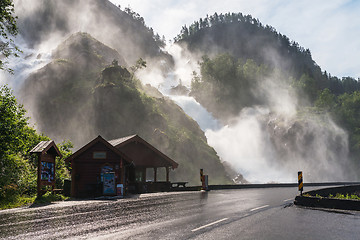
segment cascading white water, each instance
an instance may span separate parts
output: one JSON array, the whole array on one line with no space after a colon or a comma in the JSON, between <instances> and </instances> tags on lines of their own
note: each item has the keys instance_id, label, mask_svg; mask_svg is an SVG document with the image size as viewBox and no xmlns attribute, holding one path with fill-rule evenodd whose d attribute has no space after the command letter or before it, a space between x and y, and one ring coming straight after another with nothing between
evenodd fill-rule
<instances>
[{"instance_id":1,"label":"cascading white water","mask_svg":"<svg viewBox=\"0 0 360 240\"><path fill-rule=\"evenodd\" d=\"M296 100L285 88L271 80L265 81L259 93L267 96L269 105L260 107L254 107L243 109L231 125L224 126L198 102L192 96L175 94L170 90L180 83L189 89L194 71L199 73L198 60L189 53L184 54L183 49L174 44L168 51L175 59L175 69L164 77L162 70L155 68L148 68L138 72L138 76L144 83L148 83L157 88L164 95L172 99L191 117L196 121L204 132L210 146L214 148L222 160L230 163L235 170L242 174L248 181L261 183L268 182L296 182L296 172L304 169L304 175L313 181L325 179L330 180L344 180L343 167L348 163L347 154L347 134L329 120L322 121L331 127L323 127L315 121L308 126L298 129L298 133L292 135L292 139L303 139L312 132L313 141L309 144L302 141L295 142L293 147L286 146L288 140L283 138L290 135L291 129L295 127L294 119ZM8 75L3 72L0 78L0 83L9 82L14 89L21 84L28 74L48 63L51 59L49 54L41 54L22 45L23 57L18 59L11 59L9 67L15 69L15 75ZM339 143L336 150L329 148L334 142ZM295 148L297 152L292 152ZM325 178L330 176L335 178Z\"/></svg>"},{"instance_id":2,"label":"cascading white water","mask_svg":"<svg viewBox=\"0 0 360 240\"><path fill-rule=\"evenodd\" d=\"M28 75L39 69L47 64L51 61L51 54L47 52L43 52L28 48L22 39L20 35L15 39L15 43L23 52L19 53L19 57L12 56L8 59L8 63L7 67L11 68L13 70L13 74L4 71L0 71L0 84L9 84L14 91L16 92Z\"/></svg>"},{"instance_id":3,"label":"cascading white water","mask_svg":"<svg viewBox=\"0 0 360 240\"><path fill-rule=\"evenodd\" d=\"M249 181L255 183L280 182L297 182L297 171L303 170L307 181L328 181L347 180L351 179L351 172L344 173L345 169L349 168L347 134L329 119L318 116L310 116L300 121L297 120L296 112L297 99L289 89L287 84L270 78L263 81L261 86L256 90L259 95L266 96L268 104L264 106L255 106L243 109L238 116L233 120L231 125L224 126L191 96L172 94L171 88L181 84L190 88L193 71L199 72L198 61L178 46L174 45L167 50L175 59L175 70L164 78L159 72L152 69L147 69L139 77L143 82L151 84L177 103L184 111L196 121L205 133L209 145L214 148L222 160L228 162L237 172L242 174ZM336 145L337 150L328 149Z\"/></svg>"},{"instance_id":4,"label":"cascading white water","mask_svg":"<svg viewBox=\"0 0 360 240\"><path fill-rule=\"evenodd\" d=\"M181 107L184 111L187 114L195 120L203 131L206 132L209 130L215 131L220 129L222 126L219 121L214 118L211 113L210 113L199 103L192 97L188 96L183 96L169 95L169 97Z\"/></svg>"}]
</instances>

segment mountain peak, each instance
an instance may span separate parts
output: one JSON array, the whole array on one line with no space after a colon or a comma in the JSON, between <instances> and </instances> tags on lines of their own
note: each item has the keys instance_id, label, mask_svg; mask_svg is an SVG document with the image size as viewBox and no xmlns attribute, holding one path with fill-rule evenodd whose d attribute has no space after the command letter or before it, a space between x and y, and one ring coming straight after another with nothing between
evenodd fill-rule
<instances>
[{"instance_id":1,"label":"mountain peak","mask_svg":"<svg viewBox=\"0 0 360 240\"><path fill-rule=\"evenodd\" d=\"M57 47L52 53L52 57L55 59L67 59L76 62L82 63L90 61L99 65L107 65L115 60L121 65L127 65L127 64L123 57L115 50L105 45L93 37L89 34L84 32L78 32L73 34L66 40Z\"/></svg>"}]
</instances>

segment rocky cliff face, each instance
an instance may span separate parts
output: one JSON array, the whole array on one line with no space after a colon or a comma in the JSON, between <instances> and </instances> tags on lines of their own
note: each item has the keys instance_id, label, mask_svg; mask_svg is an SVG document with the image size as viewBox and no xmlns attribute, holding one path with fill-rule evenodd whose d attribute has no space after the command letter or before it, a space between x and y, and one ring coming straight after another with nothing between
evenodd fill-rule
<instances>
[{"instance_id":1,"label":"rocky cliff face","mask_svg":"<svg viewBox=\"0 0 360 240\"><path fill-rule=\"evenodd\" d=\"M53 60L47 65L38 71L30 75L25 82L21 92L25 107L29 110L38 129L53 139L59 141L69 139L75 143L77 149L98 135L102 136L106 139L112 139L134 134L138 134L156 147L179 163L179 167L172 175L174 180L188 181L192 184L199 184L199 169L204 167L211 176L210 183L226 183L230 181L215 151L207 144L205 136L196 122L184 113L180 107L149 86L143 86L126 67L119 65L124 62L122 56L113 49L108 47L86 33L78 33L73 35L53 51ZM157 92L156 97L152 97L145 92Z\"/></svg>"}]
</instances>

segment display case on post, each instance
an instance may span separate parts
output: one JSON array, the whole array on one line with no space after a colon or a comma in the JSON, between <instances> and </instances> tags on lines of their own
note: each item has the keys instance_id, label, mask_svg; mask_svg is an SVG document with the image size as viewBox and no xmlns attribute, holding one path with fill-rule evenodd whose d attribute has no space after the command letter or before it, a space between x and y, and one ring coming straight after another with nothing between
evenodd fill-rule
<instances>
[{"instance_id":1,"label":"display case on post","mask_svg":"<svg viewBox=\"0 0 360 240\"><path fill-rule=\"evenodd\" d=\"M52 191L54 190L55 186L56 163L55 160L57 156L62 157L62 156L54 141L42 141L35 146L35 147L29 152L33 154L37 154L37 164L38 168L37 183L37 192L38 196L43 195L48 190L48 186L50 186Z\"/></svg>"}]
</instances>

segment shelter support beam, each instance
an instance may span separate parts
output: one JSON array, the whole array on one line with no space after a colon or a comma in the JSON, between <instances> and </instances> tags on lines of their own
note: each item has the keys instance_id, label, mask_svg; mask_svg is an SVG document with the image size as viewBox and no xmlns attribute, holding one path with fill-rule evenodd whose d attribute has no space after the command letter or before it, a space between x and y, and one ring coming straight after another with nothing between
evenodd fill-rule
<instances>
[{"instance_id":1,"label":"shelter support beam","mask_svg":"<svg viewBox=\"0 0 360 240\"><path fill-rule=\"evenodd\" d=\"M154 171L154 182L157 182L157 169L155 166Z\"/></svg>"},{"instance_id":2,"label":"shelter support beam","mask_svg":"<svg viewBox=\"0 0 360 240\"><path fill-rule=\"evenodd\" d=\"M169 182L169 167L166 167L166 182Z\"/></svg>"}]
</instances>

